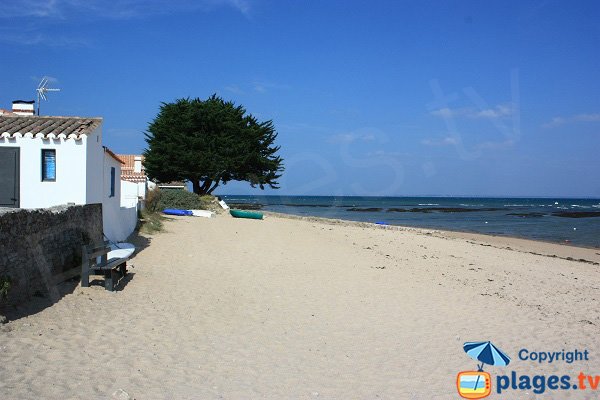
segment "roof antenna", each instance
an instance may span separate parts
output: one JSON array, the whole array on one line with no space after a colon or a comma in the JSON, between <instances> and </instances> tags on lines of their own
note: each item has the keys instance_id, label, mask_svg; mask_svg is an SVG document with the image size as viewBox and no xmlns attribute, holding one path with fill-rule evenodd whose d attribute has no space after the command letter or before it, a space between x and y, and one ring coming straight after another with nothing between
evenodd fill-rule
<instances>
[{"instance_id":1,"label":"roof antenna","mask_svg":"<svg viewBox=\"0 0 600 400\"><path fill-rule=\"evenodd\" d=\"M49 92L56 92L60 91L60 89L52 88L48 88L47 86L49 82L49 78L46 76L44 76L38 86L36 90L37 94L37 114L39 117L40 113L40 105L41 99L46 100L47 100L46 93Z\"/></svg>"}]
</instances>

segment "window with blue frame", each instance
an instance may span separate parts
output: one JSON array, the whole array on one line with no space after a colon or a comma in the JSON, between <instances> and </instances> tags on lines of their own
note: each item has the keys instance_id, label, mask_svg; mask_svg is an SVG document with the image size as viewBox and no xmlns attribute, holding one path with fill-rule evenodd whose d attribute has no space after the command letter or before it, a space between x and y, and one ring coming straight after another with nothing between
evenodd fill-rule
<instances>
[{"instance_id":1,"label":"window with blue frame","mask_svg":"<svg viewBox=\"0 0 600 400\"><path fill-rule=\"evenodd\" d=\"M47 181L51 182L56 181L56 150L52 149L42 149L41 157L42 157L41 164L42 162L42 181Z\"/></svg>"},{"instance_id":2,"label":"window with blue frame","mask_svg":"<svg viewBox=\"0 0 600 400\"><path fill-rule=\"evenodd\" d=\"M116 171L115 167L111 167L111 170L110 193L109 197L114 197L115 195L115 177Z\"/></svg>"}]
</instances>

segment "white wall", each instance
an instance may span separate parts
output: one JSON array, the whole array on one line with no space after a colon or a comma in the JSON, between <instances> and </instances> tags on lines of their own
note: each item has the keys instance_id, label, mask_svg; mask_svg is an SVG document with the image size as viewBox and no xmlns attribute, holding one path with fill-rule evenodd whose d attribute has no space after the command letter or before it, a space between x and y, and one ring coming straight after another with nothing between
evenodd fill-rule
<instances>
[{"instance_id":1,"label":"white wall","mask_svg":"<svg viewBox=\"0 0 600 400\"><path fill-rule=\"evenodd\" d=\"M148 188L148 183L146 182L139 182L137 183L138 189L138 196L145 200L147 194Z\"/></svg>"},{"instance_id":2,"label":"white wall","mask_svg":"<svg viewBox=\"0 0 600 400\"><path fill-rule=\"evenodd\" d=\"M121 171L121 163L116 160L108 153L104 152L103 159L103 186L102 190L103 226L105 236L112 241L124 241L133 231L137 223L137 208L135 205L131 207L121 207L121 183L120 179ZM114 196L110 197L111 177L111 167L115 167L115 187Z\"/></svg>"},{"instance_id":3,"label":"white wall","mask_svg":"<svg viewBox=\"0 0 600 400\"><path fill-rule=\"evenodd\" d=\"M141 196L140 191L140 185L137 183L121 180L121 207L128 207L137 206L138 202L138 196Z\"/></svg>"},{"instance_id":4,"label":"white wall","mask_svg":"<svg viewBox=\"0 0 600 400\"><path fill-rule=\"evenodd\" d=\"M102 146L102 135L101 126L87 136L86 155L86 204L102 203L104 194L103 190L104 162L104 149Z\"/></svg>"},{"instance_id":5,"label":"white wall","mask_svg":"<svg viewBox=\"0 0 600 400\"><path fill-rule=\"evenodd\" d=\"M105 236L111 241L116 242L124 241L132 234L136 227L138 219L137 207L120 207L116 209L111 209L106 215L103 208L103 227Z\"/></svg>"},{"instance_id":6,"label":"white wall","mask_svg":"<svg viewBox=\"0 0 600 400\"><path fill-rule=\"evenodd\" d=\"M63 137L52 139L35 138L31 134L27 134L23 137L9 138L0 138L0 147L20 147L20 208L35 208L48 207L67 203L86 204L86 151L87 137L83 136L80 140L70 139ZM51 182L42 181L41 149L56 149L56 180Z\"/></svg>"},{"instance_id":7,"label":"white wall","mask_svg":"<svg viewBox=\"0 0 600 400\"><path fill-rule=\"evenodd\" d=\"M67 203L84 204L102 203L103 215L103 226L105 234L112 241L125 240L133 231L137 223L137 193L135 203L125 202L125 207L121 207L121 164L107 153L102 146L101 127L86 136L84 134L80 140L70 139L61 136L54 139L43 139L27 134L23 137L9 138L0 137L0 147L20 147L20 192L19 199L21 208L43 208ZM52 182L42 182L41 149L56 149L56 180ZM115 167L115 196L110 197L110 167ZM137 184L133 183L136 193L139 189Z\"/></svg>"}]
</instances>

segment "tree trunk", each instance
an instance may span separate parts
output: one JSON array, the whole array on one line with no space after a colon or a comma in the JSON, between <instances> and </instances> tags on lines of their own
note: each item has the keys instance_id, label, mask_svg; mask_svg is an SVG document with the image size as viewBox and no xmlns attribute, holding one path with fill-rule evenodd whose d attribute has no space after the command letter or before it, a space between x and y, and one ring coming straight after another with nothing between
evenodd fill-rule
<instances>
[{"instance_id":1,"label":"tree trunk","mask_svg":"<svg viewBox=\"0 0 600 400\"><path fill-rule=\"evenodd\" d=\"M201 183L202 182L196 179L197 180L192 180L193 192L198 195L202 195L209 194L218 186L219 182L219 181L215 182L211 179L207 179Z\"/></svg>"},{"instance_id":2,"label":"tree trunk","mask_svg":"<svg viewBox=\"0 0 600 400\"><path fill-rule=\"evenodd\" d=\"M200 192L197 194L202 195L203 195L207 193L207 191L212 183L212 180L208 179L206 180L205 180L200 188Z\"/></svg>"},{"instance_id":3,"label":"tree trunk","mask_svg":"<svg viewBox=\"0 0 600 400\"><path fill-rule=\"evenodd\" d=\"M192 180L193 192L196 194L200 195L201 189L199 181L196 179L194 179Z\"/></svg>"},{"instance_id":4,"label":"tree trunk","mask_svg":"<svg viewBox=\"0 0 600 400\"><path fill-rule=\"evenodd\" d=\"M205 193L211 195L213 191L219 186L220 182L221 181L216 181L212 187Z\"/></svg>"}]
</instances>

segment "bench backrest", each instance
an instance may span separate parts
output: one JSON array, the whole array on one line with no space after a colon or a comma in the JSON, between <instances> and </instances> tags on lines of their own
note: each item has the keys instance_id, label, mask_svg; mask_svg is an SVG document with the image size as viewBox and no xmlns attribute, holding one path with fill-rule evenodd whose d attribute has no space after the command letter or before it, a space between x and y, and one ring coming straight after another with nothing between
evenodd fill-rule
<instances>
[{"instance_id":1,"label":"bench backrest","mask_svg":"<svg viewBox=\"0 0 600 400\"><path fill-rule=\"evenodd\" d=\"M111 250L108 240L103 242L104 243L100 243L82 246L82 259L83 263L96 264L99 256L101 258L101 262L106 262L107 255Z\"/></svg>"}]
</instances>

